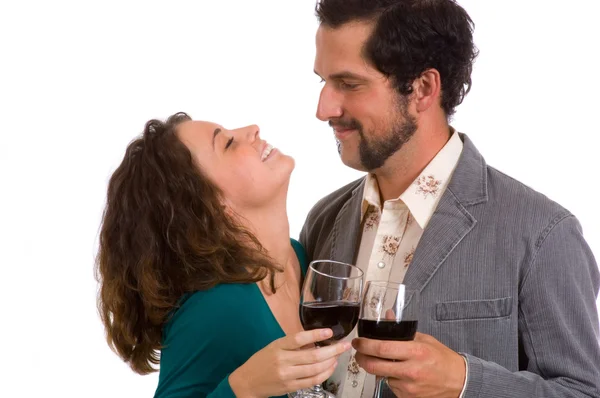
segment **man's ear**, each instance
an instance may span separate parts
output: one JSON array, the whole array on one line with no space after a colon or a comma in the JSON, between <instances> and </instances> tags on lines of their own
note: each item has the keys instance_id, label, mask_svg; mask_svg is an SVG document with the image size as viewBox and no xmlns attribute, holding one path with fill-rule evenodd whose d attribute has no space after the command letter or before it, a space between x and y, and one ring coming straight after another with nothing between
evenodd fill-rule
<instances>
[{"instance_id":1,"label":"man's ear","mask_svg":"<svg viewBox=\"0 0 600 398\"><path fill-rule=\"evenodd\" d=\"M433 104L439 104L441 92L441 81L439 72L435 69L432 68L427 70L413 82L413 89L412 100L414 101L417 112L424 112L430 108Z\"/></svg>"}]
</instances>

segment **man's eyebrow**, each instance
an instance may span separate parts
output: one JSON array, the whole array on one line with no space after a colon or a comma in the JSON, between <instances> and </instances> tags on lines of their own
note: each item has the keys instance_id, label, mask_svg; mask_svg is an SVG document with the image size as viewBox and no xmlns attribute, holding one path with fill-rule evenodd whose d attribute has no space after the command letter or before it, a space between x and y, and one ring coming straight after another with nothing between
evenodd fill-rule
<instances>
[{"instance_id":1,"label":"man's eyebrow","mask_svg":"<svg viewBox=\"0 0 600 398\"><path fill-rule=\"evenodd\" d=\"M366 78L360 75L347 71L343 71L330 75L329 78L335 80L348 79L352 79L365 81L367 79ZM314 72L317 76L321 77L319 73L315 70Z\"/></svg>"},{"instance_id":2,"label":"man's eyebrow","mask_svg":"<svg viewBox=\"0 0 600 398\"><path fill-rule=\"evenodd\" d=\"M213 138L212 142L213 150L214 150L215 143L215 139L217 135L221 132L221 129L220 128L216 128L213 133Z\"/></svg>"}]
</instances>

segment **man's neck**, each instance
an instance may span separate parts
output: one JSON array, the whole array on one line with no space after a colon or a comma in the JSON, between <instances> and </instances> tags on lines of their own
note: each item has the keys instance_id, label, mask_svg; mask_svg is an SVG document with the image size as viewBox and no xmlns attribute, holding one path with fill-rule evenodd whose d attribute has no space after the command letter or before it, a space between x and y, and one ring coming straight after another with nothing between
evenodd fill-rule
<instances>
[{"instance_id":1,"label":"man's neck","mask_svg":"<svg viewBox=\"0 0 600 398\"><path fill-rule=\"evenodd\" d=\"M383 166L373 172L377 180L380 195L381 203L397 198L404 193L431 161L445 145L448 141L450 137L450 130L448 125L438 127L436 130L422 131L417 131L413 137L397 152L388 159Z\"/></svg>"}]
</instances>

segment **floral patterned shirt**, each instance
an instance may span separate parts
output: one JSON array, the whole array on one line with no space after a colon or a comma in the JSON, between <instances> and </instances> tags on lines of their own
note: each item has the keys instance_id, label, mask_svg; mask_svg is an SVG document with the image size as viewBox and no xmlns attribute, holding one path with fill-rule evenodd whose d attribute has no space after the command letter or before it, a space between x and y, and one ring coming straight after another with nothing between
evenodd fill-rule
<instances>
[{"instance_id":1,"label":"floral patterned shirt","mask_svg":"<svg viewBox=\"0 0 600 398\"><path fill-rule=\"evenodd\" d=\"M458 134L452 130L452 137L409 187L399 198L381 203L376 177L370 173L366 178L362 206L362 235L356 263L365 273L365 280L386 280L401 283L410 264L419 241L445 190L455 169L462 151L463 144ZM325 387L339 397L350 398L372 398L375 385L375 376L366 374L354 360L354 349L339 358L339 365L332 377L326 382ZM348 341L356 336L356 329L347 337Z\"/></svg>"}]
</instances>

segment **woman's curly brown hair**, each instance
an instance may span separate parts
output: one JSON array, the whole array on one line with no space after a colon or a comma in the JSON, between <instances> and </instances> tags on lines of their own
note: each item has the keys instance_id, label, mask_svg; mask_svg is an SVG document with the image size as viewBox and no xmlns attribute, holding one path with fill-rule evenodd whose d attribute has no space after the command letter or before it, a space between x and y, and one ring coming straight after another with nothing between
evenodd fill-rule
<instances>
[{"instance_id":1,"label":"woman's curly brown hair","mask_svg":"<svg viewBox=\"0 0 600 398\"><path fill-rule=\"evenodd\" d=\"M183 295L189 292L209 289L220 283L253 283L270 276L271 288L274 292L273 274L280 270L269 258L255 236L243 227L242 223L225 211L219 189L204 175L188 149L177 137L176 128L181 123L192 119L185 113L177 113L164 122L157 120L147 122L142 135L129 144L121 164L114 172L108 184L107 201L102 220L96 266L96 276L99 282L98 307L106 331L108 344L137 373L146 374L157 370L151 364L158 364L163 326Z\"/></svg>"}]
</instances>

